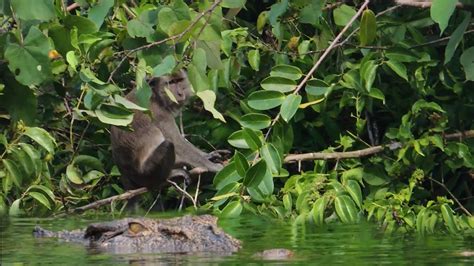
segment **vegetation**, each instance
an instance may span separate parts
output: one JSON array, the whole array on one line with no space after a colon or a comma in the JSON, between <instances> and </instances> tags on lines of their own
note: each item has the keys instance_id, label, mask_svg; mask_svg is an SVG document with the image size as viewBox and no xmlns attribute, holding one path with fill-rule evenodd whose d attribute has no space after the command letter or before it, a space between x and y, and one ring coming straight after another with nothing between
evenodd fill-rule
<instances>
[{"instance_id":1,"label":"vegetation","mask_svg":"<svg viewBox=\"0 0 474 266\"><path fill-rule=\"evenodd\" d=\"M344 223L352 223L362 219L374 220L390 231L413 231L430 233L440 230L456 233L474 229L473 209L474 147L474 90L474 41L469 1L435 0L426 8L398 5L390 1L279 0L273 1L219 0L214 1L90 0L63 1L59 0L0 0L0 131L0 211L11 215L56 213L124 192L118 178L119 174L111 159L108 127L114 125L126 127L133 120L133 110L146 110L150 95L147 78L163 76L181 67L186 68L197 98L183 113L182 122L189 139L205 149L221 148L236 150L224 169L213 178L212 186L188 187L189 195L200 192L201 208L225 216L237 216L245 212L320 224L337 219ZM137 105L128 101L122 96L137 85ZM162 194L166 198L181 197L179 191L172 187ZM123 203L115 201L111 211L119 210Z\"/></svg>"}]
</instances>

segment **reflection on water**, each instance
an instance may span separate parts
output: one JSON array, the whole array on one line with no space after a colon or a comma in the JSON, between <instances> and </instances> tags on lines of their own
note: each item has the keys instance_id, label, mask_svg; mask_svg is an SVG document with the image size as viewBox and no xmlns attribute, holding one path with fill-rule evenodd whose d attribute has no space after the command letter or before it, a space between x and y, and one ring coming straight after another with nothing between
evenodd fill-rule
<instances>
[{"instance_id":1,"label":"reflection on water","mask_svg":"<svg viewBox=\"0 0 474 266\"><path fill-rule=\"evenodd\" d=\"M294 256L291 260L277 263L315 264L323 265L342 264L384 264L388 263L401 264L427 265L436 264L474 265L474 236L452 236L442 235L421 237L416 235L389 235L381 233L374 224L364 223L353 225L345 225L335 224L323 227L294 225L261 217L243 217L236 219L221 220L219 224L226 232L243 241L243 249L231 256L218 256L204 253L192 254L126 254L122 255L102 253L95 250L88 250L79 244L61 242L55 239L33 239L32 234L33 227L40 224L44 229L59 230L69 230L83 227L92 222L110 220L108 216L96 217L73 216L65 218L14 218L0 217L0 265L15 263L35 263L60 265L65 264L132 264L136 265L185 264L238 264L258 262L262 259L252 255L265 249L286 248L294 251Z\"/></svg>"}]
</instances>

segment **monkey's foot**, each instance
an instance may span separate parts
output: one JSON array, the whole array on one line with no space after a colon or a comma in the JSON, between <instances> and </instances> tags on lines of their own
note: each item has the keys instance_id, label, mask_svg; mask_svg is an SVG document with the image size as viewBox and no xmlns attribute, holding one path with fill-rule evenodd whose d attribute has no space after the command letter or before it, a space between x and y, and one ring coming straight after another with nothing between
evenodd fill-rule
<instances>
[{"instance_id":1,"label":"monkey's foot","mask_svg":"<svg viewBox=\"0 0 474 266\"><path fill-rule=\"evenodd\" d=\"M185 184L187 185L191 184L191 179L189 174L186 170L182 169L173 169L171 172L169 178L168 176L168 180L173 180L178 178L182 178Z\"/></svg>"},{"instance_id":2,"label":"monkey's foot","mask_svg":"<svg viewBox=\"0 0 474 266\"><path fill-rule=\"evenodd\" d=\"M231 151L221 149L223 150L216 150L211 152L207 154L206 158L211 161L214 162L221 163L228 159L229 159L230 155L231 155Z\"/></svg>"}]
</instances>

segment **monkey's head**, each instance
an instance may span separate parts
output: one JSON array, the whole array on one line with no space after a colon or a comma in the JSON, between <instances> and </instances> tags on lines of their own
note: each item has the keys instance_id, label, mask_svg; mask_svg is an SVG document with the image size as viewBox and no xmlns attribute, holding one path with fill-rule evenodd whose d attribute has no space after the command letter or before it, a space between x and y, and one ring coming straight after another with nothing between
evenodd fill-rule
<instances>
[{"instance_id":1,"label":"monkey's head","mask_svg":"<svg viewBox=\"0 0 474 266\"><path fill-rule=\"evenodd\" d=\"M160 105L164 107L172 112L178 112L186 103L192 95L191 85L190 84L186 73L183 69L173 74L155 78L150 81L150 85L153 91L153 95Z\"/></svg>"}]
</instances>

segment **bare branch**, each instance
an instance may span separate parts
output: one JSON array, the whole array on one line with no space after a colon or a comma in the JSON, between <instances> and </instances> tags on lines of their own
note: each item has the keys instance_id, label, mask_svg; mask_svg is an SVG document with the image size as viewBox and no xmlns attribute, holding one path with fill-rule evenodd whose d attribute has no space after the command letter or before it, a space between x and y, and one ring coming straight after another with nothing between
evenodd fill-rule
<instances>
[{"instance_id":1,"label":"bare branch","mask_svg":"<svg viewBox=\"0 0 474 266\"><path fill-rule=\"evenodd\" d=\"M466 215L471 216L473 215L460 203L460 202L454 195L446 186L444 183L440 182L439 181L432 178L429 178L429 180L430 180L442 187L458 205L459 207Z\"/></svg>"},{"instance_id":2,"label":"bare branch","mask_svg":"<svg viewBox=\"0 0 474 266\"><path fill-rule=\"evenodd\" d=\"M422 8L426 8L431 7L432 3L432 1L428 0L423 1L411 0L396 0L395 2L398 4L403 5L417 7ZM458 7L463 7L463 4L458 2L456 5Z\"/></svg>"},{"instance_id":3,"label":"bare branch","mask_svg":"<svg viewBox=\"0 0 474 266\"><path fill-rule=\"evenodd\" d=\"M299 154L291 154L286 156L283 163L288 163L292 162L314 160L331 160L336 159L336 160L352 158L359 158L379 153L383 151L387 148L391 150L395 150L404 146L401 142L394 142L388 145L381 145L375 146L368 148L354 151L344 152L318 152ZM474 137L474 130L469 130L463 132L448 134L443 136L445 140L454 140L458 139L461 140Z\"/></svg>"},{"instance_id":4,"label":"bare branch","mask_svg":"<svg viewBox=\"0 0 474 266\"><path fill-rule=\"evenodd\" d=\"M83 206L72 209L72 213L81 213L87 210L92 209L96 209L100 207L111 203L115 201L127 200L142 194L148 192L148 189L144 187L136 189L127 191L121 194L117 195L107 198L99 200ZM190 175L199 175L208 171L206 169L198 168L194 168L187 172ZM193 203L196 208L196 203L194 202L194 198L185 191L183 192L181 188L173 181L167 181L174 186L184 194L188 196L193 202ZM170 178L177 177L175 176L171 176Z\"/></svg>"}]
</instances>

